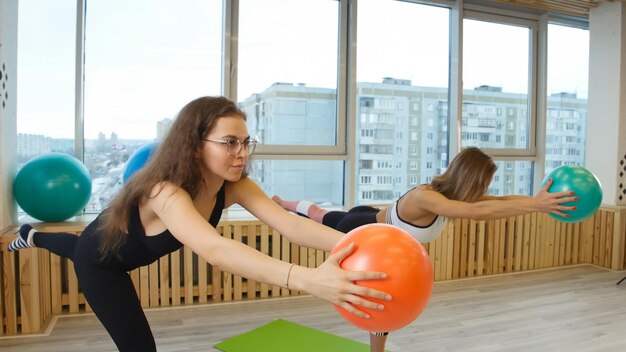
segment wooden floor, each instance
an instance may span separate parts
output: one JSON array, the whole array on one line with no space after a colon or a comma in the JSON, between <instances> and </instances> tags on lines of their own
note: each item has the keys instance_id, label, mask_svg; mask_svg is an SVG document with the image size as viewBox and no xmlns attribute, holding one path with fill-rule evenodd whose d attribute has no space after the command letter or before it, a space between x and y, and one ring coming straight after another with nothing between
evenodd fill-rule
<instances>
[{"instance_id":1,"label":"wooden floor","mask_svg":"<svg viewBox=\"0 0 626 352\"><path fill-rule=\"evenodd\" d=\"M616 282L625 276L626 272L614 272L588 265L565 268L435 283L432 299L422 314L414 323L389 335L388 346L389 351L577 351L626 351L626 281L617 287ZM309 296L294 298L154 310L146 310L160 351L216 351L214 344L280 318L359 341L368 342L367 333L351 326L343 320L330 304ZM115 347L93 314L59 318L47 336L8 338L0 337L0 350L4 352L15 351L27 352L34 351L92 352L115 351Z\"/></svg>"}]
</instances>

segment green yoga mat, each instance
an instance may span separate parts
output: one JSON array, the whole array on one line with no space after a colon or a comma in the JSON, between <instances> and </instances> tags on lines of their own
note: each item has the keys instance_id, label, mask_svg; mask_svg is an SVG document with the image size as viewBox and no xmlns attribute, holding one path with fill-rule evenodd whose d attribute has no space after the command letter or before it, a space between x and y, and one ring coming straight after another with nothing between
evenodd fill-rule
<instances>
[{"instance_id":1,"label":"green yoga mat","mask_svg":"<svg viewBox=\"0 0 626 352\"><path fill-rule=\"evenodd\" d=\"M369 345L304 326L291 322L285 320L279 319L250 331L226 340L214 346L218 349L225 352L340 352L369 352Z\"/></svg>"}]
</instances>

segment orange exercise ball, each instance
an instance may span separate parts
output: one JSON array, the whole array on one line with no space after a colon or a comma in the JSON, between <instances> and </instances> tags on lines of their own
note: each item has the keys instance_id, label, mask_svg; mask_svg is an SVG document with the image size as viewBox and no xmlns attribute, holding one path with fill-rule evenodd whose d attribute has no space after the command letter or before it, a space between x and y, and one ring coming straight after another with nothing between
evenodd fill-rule
<instances>
[{"instance_id":1,"label":"orange exercise ball","mask_svg":"<svg viewBox=\"0 0 626 352\"><path fill-rule=\"evenodd\" d=\"M369 298L368 299L383 304L386 308L380 312L361 307L357 308L371 315L369 319L359 317L335 305L336 310L352 325L370 332L387 332L397 330L413 322L421 313L426 306L431 296L433 284L433 277L432 264L424 247L414 238L405 231L397 227L380 223L375 223L361 226L347 233L336 245L330 253L334 253L352 243L355 243L355 250L339 264L343 269L353 271L372 271L383 272L387 274L387 278L380 280L362 280L355 283L389 293L392 297L392 301L385 301Z\"/></svg>"}]
</instances>

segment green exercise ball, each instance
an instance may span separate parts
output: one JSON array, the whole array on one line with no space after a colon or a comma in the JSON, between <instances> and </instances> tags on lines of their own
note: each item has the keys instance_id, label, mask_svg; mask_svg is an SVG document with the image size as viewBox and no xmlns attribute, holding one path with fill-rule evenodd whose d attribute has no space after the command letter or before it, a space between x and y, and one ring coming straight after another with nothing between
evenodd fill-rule
<instances>
[{"instance_id":1,"label":"green exercise ball","mask_svg":"<svg viewBox=\"0 0 626 352\"><path fill-rule=\"evenodd\" d=\"M87 204L91 195L92 185L88 169L77 159L67 154L59 153L46 153L38 156L28 161L18 172L13 183L13 195L19 206L29 215L41 221L56 222L65 220L78 214Z\"/></svg>"},{"instance_id":2,"label":"green exercise ball","mask_svg":"<svg viewBox=\"0 0 626 352\"><path fill-rule=\"evenodd\" d=\"M573 165L563 165L552 170L543 180L542 187L551 177L554 181L548 192L572 191L579 201L563 204L568 206L572 205L578 208L573 211L563 211L569 215L569 219L564 217L552 214L549 215L557 220L568 223L574 223L582 221L594 215L602 203L603 191L600 183L596 176L584 167Z\"/></svg>"}]
</instances>

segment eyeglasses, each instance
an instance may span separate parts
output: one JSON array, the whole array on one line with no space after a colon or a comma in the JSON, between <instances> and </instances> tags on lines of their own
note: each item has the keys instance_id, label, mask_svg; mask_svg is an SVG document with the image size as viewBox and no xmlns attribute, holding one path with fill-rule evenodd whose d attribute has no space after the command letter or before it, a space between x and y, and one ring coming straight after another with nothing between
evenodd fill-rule
<instances>
[{"instance_id":1,"label":"eyeglasses","mask_svg":"<svg viewBox=\"0 0 626 352\"><path fill-rule=\"evenodd\" d=\"M241 151L244 146L249 156L253 154L257 145L257 141L248 137L243 142L239 139L230 139L226 140L214 139L201 139L208 142L222 143L220 144L226 145L228 156L234 157L238 155Z\"/></svg>"}]
</instances>

